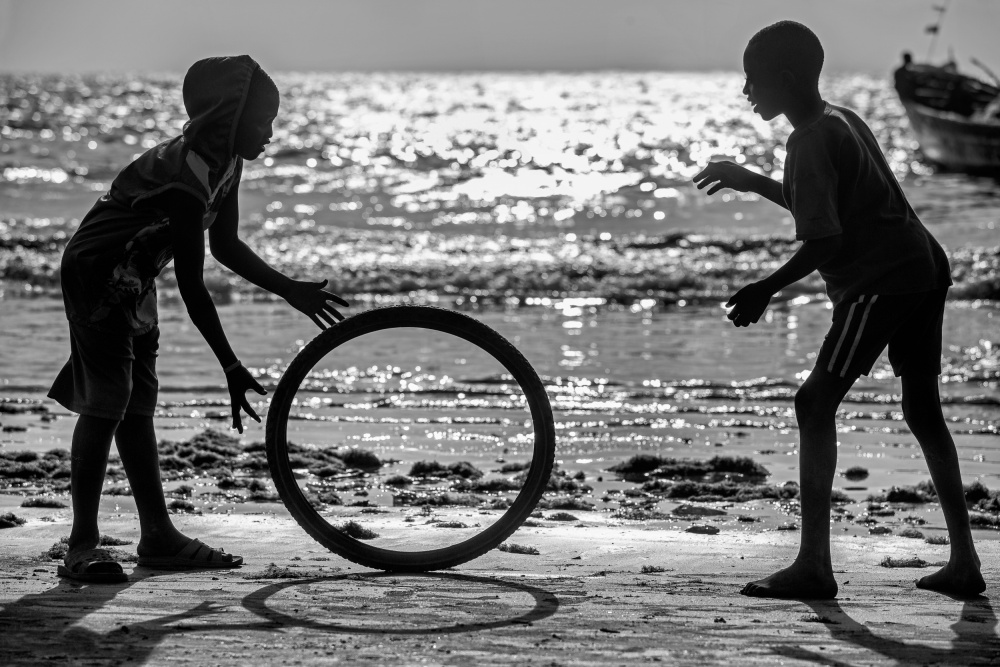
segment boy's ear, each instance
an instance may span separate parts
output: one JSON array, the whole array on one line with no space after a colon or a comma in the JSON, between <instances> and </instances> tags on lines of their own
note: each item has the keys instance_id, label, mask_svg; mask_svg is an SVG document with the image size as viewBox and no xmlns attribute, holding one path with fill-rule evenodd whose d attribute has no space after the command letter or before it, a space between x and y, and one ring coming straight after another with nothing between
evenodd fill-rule
<instances>
[{"instance_id":1,"label":"boy's ear","mask_svg":"<svg viewBox=\"0 0 1000 667\"><path fill-rule=\"evenodd\" d=\"M794 88L797 82L797 79L794 73L786 69L780 72L779 79L783 88Z\"/></svg>"}]
</instances>

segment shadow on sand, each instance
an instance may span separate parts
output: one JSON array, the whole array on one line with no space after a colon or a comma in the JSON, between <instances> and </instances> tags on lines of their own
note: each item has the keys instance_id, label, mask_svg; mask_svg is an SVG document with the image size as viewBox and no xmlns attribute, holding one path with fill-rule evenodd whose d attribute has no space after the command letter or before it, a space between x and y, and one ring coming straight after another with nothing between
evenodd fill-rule
<instances>
[{"instance_id":1,"label":"shadow on sand","mask_svg":"<svg viewBox=\"0 0 1000 667\"><path fill-rule=\"evenodd\" d=\"M0 665L77 663L98 664L103 662L143 664L166 637L187 633L210 633L223 636L247 632L279 632L295 627L312 633L401 635L452 634L530 623L553 615L559 608L559 599L551 592L523 583L451 573L409 574L369 573L287 580L271 583L244 596L239 602L253 617L233 608L239 599L219 589L179 593L186 598L211 597L186 610L146 620L150 609L166 603L162 595L178 595L171 592L150 590L148 602L128 589L158 575L152 572L117 585L84 585L64 580L48 590L24 596L0 608ZM103 616L99 626L106 627L110 616L115 629L98 632L82 625L90 615ZM252 651L252 641L243 647Z\"/></svg>"},{"instance_id":2,"label":"shadow on sand","mask_svg":"<svg viewBox=\"0 0 1000 667\"><path fill-rule=\"evenodd\" d=\"M958 600L964 603L958 619L950 626L954 633L950 647L945 648L927 643L928 638L917 636L906 642L879 635L868 625L859 622L846 613L836 600L826 601L802 601L810 608L829 631L832 639L854 646L902 665L952 665L965 667L1000 664L1000 639L996 631L998 620L988 597L980 596L975 598ZM856 664L849 653L841 652L840 660L811 651L805 648L785 645L773 649L783 657L825 665L836 666Z\"/></svg>"}]
</instances>

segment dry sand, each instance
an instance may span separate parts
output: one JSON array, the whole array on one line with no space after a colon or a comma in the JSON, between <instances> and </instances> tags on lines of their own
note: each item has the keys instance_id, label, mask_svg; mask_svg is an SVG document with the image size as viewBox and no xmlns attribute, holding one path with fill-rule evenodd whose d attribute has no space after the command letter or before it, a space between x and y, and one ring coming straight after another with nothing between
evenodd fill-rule
<instances>
[{"instance_id":1,"label":"dry sand","mask_svg":"<svg viewBox=\"0 0 1000 667\"><path fill-rule=\"evenodd\" d=\"M290 520L272 515L177 516L180 528L246 558L243 569L224 572L169 573L125 565L130 581L120 585L82 585L57 578L55 563L41 554L69 531L69 516L47 510L21 511L28 524L0 532L3 585L0 595L0 665L68 664L239 665L298 664L489 665L498 664L599 665L664 663L674 665L1000 665L1000 640L991 599L1000 595L997 540L979 543L989 586L985 597L962 601L914 588L912 580L930 569L887 569L878 564L886 556L901 558L916 555L931 563L944 560L948 548L897 537L836 537L833 550L842 592L836 602L771 601L737 595L744 581L766 574L794 555L798 537L795 532L722 532L713 536L649 529L637 524L603 527L564 525L520 529L511 541L538 548L539 556L493 552L453 570L423 575L387 574L356 566L323 549ZM102 531L117 538L138 538L134 514L102 517ZM271 563L301 577L262 578ZM642 574L643 566L663 568L660 572Z\"/></svg>"}]
</instances>

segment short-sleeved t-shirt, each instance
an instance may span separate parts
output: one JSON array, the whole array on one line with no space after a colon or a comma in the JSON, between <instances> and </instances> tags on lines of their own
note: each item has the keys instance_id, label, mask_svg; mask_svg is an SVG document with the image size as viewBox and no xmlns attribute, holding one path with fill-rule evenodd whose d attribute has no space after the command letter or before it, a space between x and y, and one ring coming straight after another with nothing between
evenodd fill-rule
<instances>
[{"instance_id":1,"label":"short-sleeved t-shirt","mask_svg":"<svg viewBox=\"0 0 1000 667\"><path fill-rule=\"evenodd\" d=\"M228 194L239 184L243 160L237 156L219 167L211 167L181 136L162 143L146 152L125 168L114 181L109 191L95 203L66 247L61 264L61 283L68 319L79 324L101 330L143 335L157 325L155 278L173 258L168 216L164 204L169 192L184 192L203 204L202 229L209 229Z\"/></svg>"},{"instance_id":2,"label":"short-sleeved t-shirt","mask_svg":"<svg viewBox=\"0 0 1000 667\"><path fill-rule=\"evenodd\" d=\"M952 284L946 253L920 221L906 199L873 134L861 118L848 109L827 104L824 113L815 121L794 130L788 140L782 194L794 218L797 240L808 240L842 234L842 245L836 256L817 269L827 285L828 295L835 304L860 294L900 294L920 292L946 287Z\"/></svg>"}]
</instances>

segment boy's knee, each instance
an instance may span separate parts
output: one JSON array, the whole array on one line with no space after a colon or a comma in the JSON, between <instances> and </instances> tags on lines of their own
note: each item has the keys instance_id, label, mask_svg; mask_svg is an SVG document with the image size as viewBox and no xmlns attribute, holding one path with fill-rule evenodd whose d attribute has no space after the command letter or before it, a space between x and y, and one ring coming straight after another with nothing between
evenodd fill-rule
<instances>
[{"instance_id":1,"label":"boy's knee","mask_svg":"<svg viewBox=\"0 0 1000 667\"><path fill-rule=\"evenodd\" d=\"M797 420L801 423L817 417L822 411L820 408L819 392L807 384L799 388L794 397L794 407Z\"/></svg>"},{"instance_id":2,"label":"boy's knee","mask_svg":"<svg viewBox=\"0 0 1000 667\"><path fill-rule=\"evenodd\" d=\"M922 425L943 422L943 417L937 383L938 379L936 375L931 377L910 378L905 376L902 379L902 396L901 405L904 418L908 425Z\"/></svg>"},{"instance_id":3,"label":"boy's knee","mask_svg":"<svg viewBox=\"0 0 1000 667\"><path fill-rule=\"evenodd\" d=\"M800 424L834 419L839 405L840 397L823 385L807 381L797 391L794 398L794 406L797 420Z\"/></svg>"}]
</instances>

